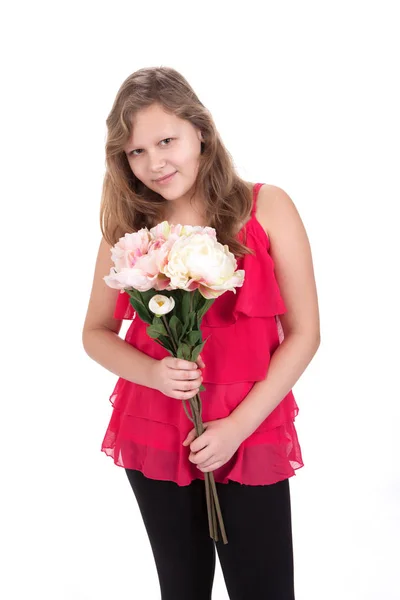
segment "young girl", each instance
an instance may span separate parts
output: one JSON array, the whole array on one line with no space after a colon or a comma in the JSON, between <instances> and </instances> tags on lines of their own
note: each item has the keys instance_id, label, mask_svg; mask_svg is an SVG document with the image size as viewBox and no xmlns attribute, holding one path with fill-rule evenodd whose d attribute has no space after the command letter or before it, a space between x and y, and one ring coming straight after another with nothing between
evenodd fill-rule
<instances>
[{"instance_id":1,"label":"young girl","mask_svg":"<svg viewBox=\"0 0 400 600\"><path fill-rule=\"evenodd\" d=\"M171 68L143 68L129 76L121 86L107 120L106 168L101 209L101 239L87 314L83 331L83 346L90 357L119 377L110 399L114 410L101 447L126 473L136 499L151 543L163 600L208 600L211 596L216 558L218 554L230 600L292 600L294 596L294 570L289 480L303 464L294 422L299 410L291 390L319 347L319 313L310 246L301 218L288 194L274 185L248 183L238 176L211 116L183 76ZM174 358L146 334L146 324L134 313L127 294L108 287L103 280L112 266L110 248L126 233L155 225L165 219L174 224L214 226L219 242L229 245L246 277L243 286L216 299L202 320L203 339L210 336L197 363ZM209 534L204 480L206 472L213 472L228 542L214 541ZM181 403L197 394L202 381L207 389L201 393L204 432L198 439ZM133 320L124 340L119 337L122 319Z\"/></svg>"}]
</instances>

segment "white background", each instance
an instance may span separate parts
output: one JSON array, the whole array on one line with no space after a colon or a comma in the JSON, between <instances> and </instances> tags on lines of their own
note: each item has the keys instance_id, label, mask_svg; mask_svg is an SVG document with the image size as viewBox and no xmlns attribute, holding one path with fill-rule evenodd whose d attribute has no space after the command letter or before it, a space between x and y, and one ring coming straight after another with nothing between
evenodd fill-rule
<instances>
[{"instance_id":1,"label":"white background","mask_svg":"<svg viewBox=\"0 0 400 600\"><path fill-rule=\"evenodd\" d=\"M58 600L159 599L158 582L151 550L135 499L124 472L99 450L112 411L108 399L117 378L87 357L80 342L100 236L99 207L104 165L105 121L120 84L130 73L144 66L172 66L183 74L209 109L242 177L283 187L296 204L310 238L319 297L322 341L318 353L293 390L301 411L296 421L305 465L291 481L295 562L296 600L399 600L400 473L398 465L399 373L399 134L399 20L395 16L396 2L258 2L117 2L18 2L2 10L1 40L2 292L1 496L2 596L5 600L27 599ZM213 599L228 599L217 558Z\"/></svg>"}]
</instances>

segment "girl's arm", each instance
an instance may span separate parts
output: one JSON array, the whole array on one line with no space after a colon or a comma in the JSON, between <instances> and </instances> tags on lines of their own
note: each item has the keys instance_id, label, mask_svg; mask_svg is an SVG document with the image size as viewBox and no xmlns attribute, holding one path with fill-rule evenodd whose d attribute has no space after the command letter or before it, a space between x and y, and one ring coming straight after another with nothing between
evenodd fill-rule
<instances>
[{"instance_id":1,"label":"girl's arm","mask_svg":"<svg viewBox=\"0 0 400 600\"><path fill-rule=\"evenodd\" d=\"M250 392L229 417L239 427L241 436L244 440L255 431L293 387L312 359L320 344L320 325L317 293L310 244L302 221L292 200L282 189L272 185L260 188L256 216L270 238L270 254L274 262L275 274L288 312L279 316L284 334L284 339L271 358L266 379L256 383Z\"/></svg>"},{"instance_id":2,"label":"girl's arm","mask_svg":"<svg viewBox=\"0 0 400 600\"><path fill-rule=\"evenodd\" d=\"M237 430L242 441L248 438L270 414L278 405L291 389L304 371L317 351L319 345L319 341L307 335L293 334L288 335L272 355L266 379L256 382L242 402L233 410L228 419L235 423Z\"/></svg>"},{"instance_id":3,"label":"girl's arm","mask_svg":"<svg viewBox=\"0 0 400 600\"><path fill-rule=\"evenodd\" d=\"M158 361L130 345L118 336L122 322L113 318L114 311L119 291L111 288L104 282L103 277L108 274L113 264L111 257L110 247L103 238L99 248L90 298L82 334L82 341L85 351L91 358L116 375L132 382L151 387L153 379L152 370L154 366Z\"/></svg>"}]
</instances>

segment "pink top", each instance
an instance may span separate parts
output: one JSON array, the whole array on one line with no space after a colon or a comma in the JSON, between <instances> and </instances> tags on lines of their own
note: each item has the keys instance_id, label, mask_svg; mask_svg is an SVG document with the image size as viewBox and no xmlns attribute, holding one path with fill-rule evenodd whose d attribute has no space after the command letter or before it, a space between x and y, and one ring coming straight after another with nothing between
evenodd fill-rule
<instances>
[{"instance_id":1,"label":"pink top","mask_svg":"<svg viewBox=\"0 0 400 600\"><path fill-rule=\"evenodd\" d=\"M274 264L269 251L270 243L267 235L255 215L258 191L263 184L256 183L253 190L253 207L251 217L237 236L242 241L243 229L247 234L246 245L257 253L238 258L238 269L245 269L244 285L234 292L227 292L215 300L203 318L201 328L204 339L210 335L201 354L206 366L203 370L203 383L207 390L201 392L203 422L223 418L229 415L248 394L255 382L265 379L272 354L283 340L283 334L278 315L287 312L274 272ZM113 411L101 448L118 466L142 471L145 476L154 479L175 481L180 486L188 485L193 479L204 479L204 475L188 458L191 449L181 445L193 425L186 415L181 401L167 396L156 390L119 378L110 397ZM241 445L228 462L213 472L215 481L226 483L231 480L250 485L270 484L295 475L295 470L303 466L301 452L294 423L299 410L291 390L275 409ZM122 292L118 297L114 314L115 319L133 319L124 340L155 359L161 359L170 354L146 334L147 324L141 321L130 304L128 294Z\"/></svg>"}]
</instances>

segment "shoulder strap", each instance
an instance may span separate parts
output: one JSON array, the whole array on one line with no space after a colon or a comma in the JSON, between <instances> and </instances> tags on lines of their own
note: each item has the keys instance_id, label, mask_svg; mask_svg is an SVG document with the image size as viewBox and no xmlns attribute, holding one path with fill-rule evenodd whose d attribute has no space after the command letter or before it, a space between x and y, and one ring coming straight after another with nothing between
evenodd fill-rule
<instances>
[{"instance_id":1,"label":"shoulder strap","mask_svg":"<svg viewBox=\"0 0 400 600\"><path fill-rule=\"evenodd\" d=\"M254 215L256 211L257 201L259 191L263 184L264 183L255 183L253 187L253 205L251 214Z\"/></svg>"}]
</instances>

